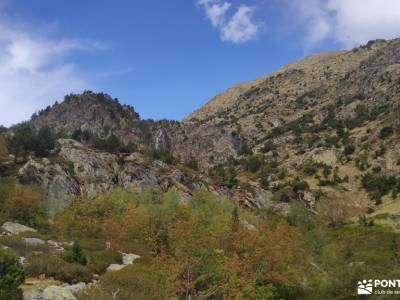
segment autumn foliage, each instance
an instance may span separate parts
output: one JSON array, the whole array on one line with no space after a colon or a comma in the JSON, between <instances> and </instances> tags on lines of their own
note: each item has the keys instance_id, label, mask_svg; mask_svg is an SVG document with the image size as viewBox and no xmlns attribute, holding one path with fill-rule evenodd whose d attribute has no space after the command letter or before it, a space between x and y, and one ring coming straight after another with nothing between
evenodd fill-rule
<instances>
[{"instance_id":1,"label":"autumn foliage","mask_svg":"<svg viewBox=\"0 0 400 300\"><path fill-rule=\"evenodd\" d=\"M138 194L117 190L110 195L101 197L93 201L78 199L63 213L56 218L56 223L60 231L68 235L103 239L112 243L113 247L126 251L134 251L147 258L139 267L142 271L141 281L148 276L155 279L144 283L153 294L143 292L142 287L127 284L119 294L122 299L129 299L130 295L135 295L135 299L159 299L160 295L189 299L266 299L274 297L293 296L302 292L302 277L309 258L300 232L282 220L278 223L248 215L252 224L242 225L246 213L236 209L231 202L203 191L198 192L189 203L183 203L176 192L161 193L150 191ZM103 282L104 286L118 286L123 279L115 275L104 276ZM124 271L124 278L135 277L136 271L132 268ZM149 274L157 269L157 274Z\"/></svg>"},{"instance_id":2,"label":"autumn foliage","mask_svg":"<svg viewBox=\"0 0 400 300\"><path fill-rule=\"evenodd\" d=\"M7 158L8 152L7 144L5 139L0 133L0 162L4 161Z\"/></svg>"}]
</instances>

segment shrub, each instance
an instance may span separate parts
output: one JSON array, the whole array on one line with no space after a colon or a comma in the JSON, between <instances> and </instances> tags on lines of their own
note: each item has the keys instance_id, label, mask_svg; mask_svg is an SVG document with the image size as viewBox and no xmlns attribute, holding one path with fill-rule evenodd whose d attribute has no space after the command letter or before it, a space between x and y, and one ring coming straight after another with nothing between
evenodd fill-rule
<instances>
[{"instance_id":1,"label":"shrub","mask_svg":"<svg viewBox=\"0 0 400 300\"><path fill-rule=\"evenodd\" d=\"M0 163L6 159L8 154L8 149L7 145L6 140L3 136L3 135L0 134Z\"/></svg>"},{"instance_id":2,"label":"shrub","mask_svg":"<svg viewBox=\"0 0 400 300\"><path fill-rule=\"evenodd\" d=\"M191 158L186 162L186 166L187 166L192 169L197 171L198 169L199 171L199 167L198 162L195 158Z\"/></svg>"},{"instance_id":3,"label":"shrub","mask_svg":"<svg viewBox=\"0 0 400 300\"><path fill-rule=\"evenodd\" d=\"M42 200L43 198L42 194L36 189L32 187L28 186L24 186L17 184L13 185L7 196L5 203L4 211L8 218L13 219L19 222L32 226L44 226L46 222L46 214L44 204Z\"/></svg>"},{"instance_id":4,"label":"shrub","mask_svg":"<svg viewBox=\"0 0 400 300\"><path fill-rule=\"evenodd\" d=\"M15 128L14 133L9 142L11 152L15 155L15 161L18 161L18 158L21 156L26 160L28 153L35 150L36 138L35 134L31 126L27 123L23 123Z\"/></svg>"},{"instance_id":5,"label":"shrub","mask_svg":"<svg viewBox=\"0 0 400 300\"><path fill-rule=\"evenodd\" d=\"M89 262L88 267L94 272L98 274L100 274L104 272L109 265L114 263L121 264L122 262L122 256L119 252L111 251L96 251L89 254Z\"/></svg>"},{"instance_id":6,"label":"shrub","mask_svg":"<svg viewBox=\"0 0 400 300\"><path fill-rule=\"evenodd\" d=\"M38 244L30 245L28 246L24 239L22 237L18 236L5 236L0 238L0 244L8 247L12 249L16 254L20 256L27 257L31 256L34 251L37 251L46 252L49 250L49 246L46 244Z\"/></svg>"},{"instance_id":7,"label":"shrub","mask_svg":"<svg viewBox=\"0 0 400 300\"><path fill-rule=\"evenodd\" d=\"M306 181L302 181L298 178L292 182L292 188L295 193L299 193L297 192L302 191L309 190L309 185Z\"/></svg>"},{"instance_id":8,"label":"shrub","mask_svg":"<svg viewBox=\"0 0 400 300\"><path fill-rule=\"evenodd\" d=\"M147 156L148 156L153 159L160 160L168 164L172 164L174 162L174 158L172 153L171 152L167 150L162 150L152 149L146 152Z\"/></svg>"},{"instance_id":9,"label":"shrub","mask_svg":"<svg viewBox=\"0 0 400 300\"><path fill-rule=\"evenodd\" d=\"M50 151L54 149L56 140L56 135L54 130L48 126L44 126L38 131L35 144L35 150L34 148L35 155L41 157L45 157L49 155Z\"/></svg>"},{"instance_id":10,"label":"shrub","mask_svg":"<svg viewBox=\"0 0 400 300\"><path fill-rule=\"evenodd\" d=\"M100 299L113 299L113 294L117 296L117 299L124 300L129 300L133 299L140 300L148 300L171 299L175 294L174 288L172 280L168 278L167 274L161 269L157 269L144 264L135 262L132 266L127 267L118 272L106 273L100 281L100 288L96 288L80 293L79 299L99 299L93 297L93 295L100 296Z\"/></svg>"},{"instance_id":11,"label":"shrub","mask_svg":"<svg viewBox=\"0 0 400 300\"><path fill-rule=\"evenodd\" d=\"M356 148L355 147L353 144L348 144L346 145L345 145L343 153L347 156L352 154L354 153Z\"/></svg>"},{"instance_id":12,"label":"shrub","mask_svg":"<svg viewBox=\"0 0 400 300\"><path fill-rule=\"evenodd\" d=\"M386 149L384 145L381 145L379 149L375 151L375 153L374 157L377 158L382 156L386 153Z\"/></svg>"},{"instance_id":13,"label":"shrub","mask_svg":"<svg viewBox=\"0 0 400 300\"><path fill-rule=\"evenodd\" d=\"M297 201L292 203L291 202L288 213L287 217L288 223L292 225L297 226L303 230L308 231L314 228L315 227L315 223L312 215L305 205L301 202Z\"/></svg>"},{"instance_id":14,"label":"shrub","mask_svg":"<svg viewBox=\"0 0 400 300\"><path fill-rule=\"evenodd\" d=\"M244 166L246 169L247 170L252 173L256 173L261 167L263 163L263 160L257 156L251 155L244 161Z\"/></svg>"},{"instance_id":15,"label":"shrub","mask_svg":"<svg viewBox=\"0 0 400 300\"><path fill-rule=\"evenodd\" d=\"M86 255L83 250L78 241L75 241L73 244L72 248L72 252L66 255L64 259L65 259L65 261L72 263L78 263L82 265L86 265L87 263L87 259Z\"/></svg>"},{"instance_id":16,"label":"shrub","mask_svg":"<svg viewBox=\"0 0 400 300\"><path fill-rule=\"evenodd\" d=\"M393 188L397 188L398 182L394 176L386 176L382 174L378 173L368 173L363 176L362 180L362 184L364 188L368 191L372 199L376 201L376 205L381 203L381 198L389 193Z\"/></svg>"},{"instance_id":17,"label":"shrub","mask_svg":"<svg viewBox=\"0 0 400 300\"><path fill-rule=\"evenodd\" d=\"M392 135L393 135L394 131L395 130L391 127L384 127L380 130L379 134L379 138L384 139Z\"/></svg>"},{"instance_id":18,"label":"shrub","mask_svg":"<svg viewBox=\"0 0 400 300\"><path fill-rule=\"evenodd\" d=\"M0 300L22 300L22 292L18 287L24 282L25 278L23 269L17 257L8 250L0 250Z\"/></svg>"},{"instance_id":19,"label":"shrub","mask_svg":"<svg viewBox=\"0 0 400 300\"><path fill-rule=\"evenodd\" d=\"M312 162L310 162L305 165L303 170L304 174L310 176L315 175L318 171L319 167L320 166Z\"/></svg>"},{"instance_id":20,"label":"shrub","mask_svg":"<svg viewBox=\"0 0 400 300\"><path fill-rule=\"evenodd\" d=\"M70 263L66 262L61 258L57 256L40 254L41 255L36 255L29 258L26 266L25 271L28 276L32 276L37 277L43 274L47 277L52 277L56 279L61 281L70 283L85 282L90 282L92 278L92 275L88 268L76 263Z\"/></svg>"},{"instance_id":21,"label":"shrub","mask_svg":"<svg viewBox=\"0 0 400 300\"><path fill-rule=\"evenodd\" d=\"M290 189L286 188L284 188L274 193L273 200L273 201L286 203L290 202L291 198L290 193L291 193Z\"/></svg>"}]
</instances>

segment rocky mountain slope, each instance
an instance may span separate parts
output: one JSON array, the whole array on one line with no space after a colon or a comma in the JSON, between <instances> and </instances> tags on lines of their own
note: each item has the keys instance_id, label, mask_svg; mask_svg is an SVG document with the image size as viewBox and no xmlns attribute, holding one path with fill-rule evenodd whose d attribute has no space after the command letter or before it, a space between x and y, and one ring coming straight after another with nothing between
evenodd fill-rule
<instances>
[{"instance_id":1,"label":"rocky mountain slope","mask_svg":"<svg viewBox=\"0 0 400 300\"><path fill-rule=\"evenodd\" d=\"M352 199L352 207L360 212L380 203L382 196L385 200L389 192L382 193L376 203L369 201L374 188L368 189L363 179L369 172L381 176L397 175L400 169L399 131L400 109L400 40L385 41L379 40L353 50L315 55L285 67L266 77L234 87L215 98L182 122L142 120L132 107L122 105L108 95L86 92L81 95L68 95L64 100L34 115L29 123L36 129L46 126L54 128L65 138L58 141L57 160L32 158L18 171L22 182L35 183L45 188L50 198L61 198L57 205L65 206L71 195L82 193L93 195L121 186L125 188L149 186L174 187L189 195L191 190L203 187L229 195L248 206L265 207L271 201L280 205L299 198L313 205L322 196L329 199ZM124 143L134 142L138 150L131 154L112 154L93 149L93 145L83 140L81 144L71 140L77 132L89 134L101 140L114 135ZM171 153L175 159L173 163L164 165L156 160L149 160L145 153L154 150ZM194 177L190 179L182 171L189 163L196 166L190 171ZM304 186L300 189L295 186L300 180Z\"/></svg>"}]
</instances>

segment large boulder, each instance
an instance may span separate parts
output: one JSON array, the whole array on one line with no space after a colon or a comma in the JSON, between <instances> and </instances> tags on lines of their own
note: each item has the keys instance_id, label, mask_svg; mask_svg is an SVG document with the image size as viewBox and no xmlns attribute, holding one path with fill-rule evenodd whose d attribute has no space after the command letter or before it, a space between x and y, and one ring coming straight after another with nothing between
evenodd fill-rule
<instances>
[{"instance_id":1,"label":"large boulder","mask_svg":"<svg viewBox=\"0 0 400 300\"><path fill-rule=\"evenodd\" d=\"M66 284L66 285L62 286L66 289L70 291L75 294L76 293L86 288L87 287L86 283L82 282L79 283L71 285Z\"/></svg>"},{"instance_id":2,"label":"large boulder","mask_svg":"<svg viewBox=\"0 0 400 300\"><path fill-rule=\"evenodd\" d=\"M1 229L8 233L15 235L18 234L28 232L36 232L36 230L32 228L18 223L10 222L5 222L1 227Z\"/></svg>"},{"instance_id":3,"label":"large boulder","mask_svg":"<svg viewBox=\"0 0 400 300\"><path fill-rule=\"evenodd\" d=\"M108 272L116 272L121 270L127 266L128 265L120 264L112 264L105 270Z\"/></svg>"},{"instance_id":4,"label":"large boulder","mask_svg":"<svg viewBox=\"0 0 400 300\"><path fill-rule=\"evenodd\" d=\"M44 245L46 242L44 240L37 238L24 238L25 243L27 246L31 246Z\"/></svg>"},{"instance_id":5,"label":"large boulder","mask_svg":"<svg viewBox=\"0 0 400 300\"><path fill-rule=\"evenodd\" d=\"M45 191L49 210L52 215L69 204L72 198L80 193L80 185L74 177L72 170L69 170L67 166L63 166L60 162L52 161L46 158L36 160L30 159L19 171L19 179L21 183L36 185L40 187Z\"/></svg>"},{"instance_id":6,"label":"large boulder","mask_svg":"<svg viewBox=\"0 0 400 300\"><path fill-rule=\"evenodd\" d=\"M133 264L133 263L136 259L140 258L140 256L135 254L129 253L131 254L122 253L123 263L123 265L129 265Z\"/></svg>"},{"instance_id":7,"label":"large boulder","mask_svg":"<svg viewBox=\"0 0 400 300\"><path fill-rule=\"evenodd\" d=\"M77 300L77 298L73 295L72 291L64 287L58 286L49 286L44 289L42 296L44 300Z\"/></svg>"},{"instance_id":8,"label":"large boulder","mask_svg":"<svg viewBox=\"0 0 400 300\"><path fill-rule=\"evenodd\" d=\"M310 153L311 158L314 162L319 163L330 166L335 166L338 160L337 155L335 150L330 150L332 149L326 150L320 149L316 149Z\"/></svg>"},{"instance_id":9,"label":"large boulder","mask_svg":"<svg viewBox=\"0 0 400 300\"><path fill-rule=\"evenodd\" d=\"M70 163L73 168L74 175L79 181L82 190L88 197L92 198L102 193L110 191L114 188L117 181L117 174L119 167L116 156L105 152L101 152L87 147L71 139L59 139L57 146L59 149L59 156Z\"/></svg>"}]
</instances>

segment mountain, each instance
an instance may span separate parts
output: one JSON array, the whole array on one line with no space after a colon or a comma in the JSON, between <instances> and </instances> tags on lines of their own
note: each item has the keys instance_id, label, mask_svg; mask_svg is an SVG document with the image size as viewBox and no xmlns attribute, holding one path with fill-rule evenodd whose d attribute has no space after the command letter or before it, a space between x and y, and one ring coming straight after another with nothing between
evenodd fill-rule
<instances>
[{"instance_id":1,"label":"mountain","mask_svg":"<svg viewBox=\"0 0 400 300\"><path fill-rule=\"evenodd\" d=\"M285 67L270 75L232 88L219 95L181 122L143 120L134 109L105 94L87 91L82 94L66 96L64 100L32 116L31 120L0 133L0 260L7 262L14 278L12 289L22 295L17 287L27 278L22 287L24 299L53 298L57 295L70 299L228 299L352 299L366 281L362 278L398 278L400 274L399 246L400 238L400 40L376 40L353 50L315 55Z\"/></svg>"},{"instance_id":2,"label":"mountain","mask_svg":"<svg viewBox=\"0 0 400 300\"><path fill-rule=\"evenodd\" d=\"M363 178L373 170L376 176L390 176L399 172L400 152L397 147L399 126L400 40L376 40L353 50L319 54L286 66L271 75L236 86L219 95L181 122L142 120L132 107L124 105L107 95L88 91L80 95L67 95L64 100L34 115L29 122L35 130L47 126L55 129L63 139L58 143L57 154L65 162L60 172L68 171L65 166L71 164L74 171L61 185L53 179L44 179L50 171L45 168L58 169L52 162L39 162L34 157L19 171L21 180L43 186L53 195L63 194L62 206L68 203L69 195L82 193L93 195L121 186L127 188L140 181L146 186L176 187L163 181L165 168L151 162L169 153L174 159L167 168L171 174L190 169L197 187L204 187L228 196L249 207L284 207L293 199L301 198L311 206L323 195L329 199L351 199L352 215L364 212L379 204L388 192L366 187ZM112 137L118 139L121 144L135 143L137 154L106 153L107 149L99 147ZM139 162L127 176L125 167L131 168L132 154ZM376 201L370 201L370 195L380 193ZM189 195L193 189L179 188ZM69 140L78 138L79 143ZM305 185L299 189L295 184Z\"/></svg>"}]
</instances>

